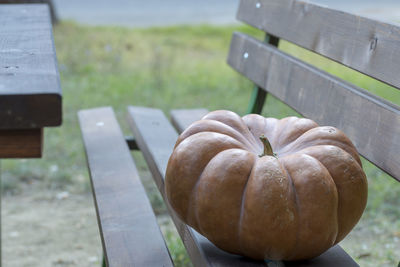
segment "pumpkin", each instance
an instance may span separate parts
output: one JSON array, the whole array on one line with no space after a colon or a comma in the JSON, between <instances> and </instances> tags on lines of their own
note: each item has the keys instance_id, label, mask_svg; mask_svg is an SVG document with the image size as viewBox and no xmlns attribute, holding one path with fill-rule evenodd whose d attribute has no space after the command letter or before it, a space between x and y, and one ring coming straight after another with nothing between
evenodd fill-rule
<instances>
[{"instance_id":1,"label":"pumpkin","mask_svg":"<svg viewBox=\"0 0 400 267\"><path fill-rule=\"evenodd\" d=\"M316 257L343 239L351 230L359 220L366 205L367 195L367 182L358 153L350 140L342 131L330 126L319 127L314 121L305 118L289 117L280 120L252 114L241 117L234 112L219 110L210 113L190 126L179 136L167 166L165 186L168 201L180 218L220 248L228 252L256 259L287 260L298 260Z\"/></svg>"}]
</instances>

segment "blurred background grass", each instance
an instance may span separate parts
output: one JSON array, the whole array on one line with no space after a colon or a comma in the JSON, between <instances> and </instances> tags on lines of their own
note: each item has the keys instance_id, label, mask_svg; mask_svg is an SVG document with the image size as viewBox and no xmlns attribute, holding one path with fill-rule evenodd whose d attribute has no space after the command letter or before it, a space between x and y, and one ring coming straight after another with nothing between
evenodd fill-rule
<instances>
[{"instance_id":1,"label":"blurred background grass","mask_svg":"<svg viewBox=\"0 0 400 267\"><path fill-rule=\"evenodd\" d=\"M21 192L21 184L30 184L39 181L42 188L48 190L68 190L75 193L90 194L90 186L76 112L80 109L102 106L113 106L125 133L129 134L124 119L127 104L160 108L167 113L171 108L191 108L204 107L210 110L221 109L230 109L244 116L250 97L253 84L234 71L225 63L232 31L242 31L263 40L263 33L246 26L177 26L165 28L133 29L117 27L87 27L68 22L62 22L54 28L56 47L64 99L64 119L62 127L45 130L46 141L43 160L4 160L2 177L3 181L3 190L8 194L17 194ZM369 194L367 208L360 222L350 235L342 242L342 246L363 266L394 266L400 259L400 198L400 184L364 160L364 166L369 182ZM398 105L400 104L400 91L390 87L286 42L281 42L279 48L359 86L377 94ZM173 257L179 266L186 266L190 264L181 242L167 216L165 207L154 185L140 152L133 152L144 183L161 224ZM297 113L278 101L272 96L268 96L263 115L280 118Z\"/></svg>"}]
</instances>

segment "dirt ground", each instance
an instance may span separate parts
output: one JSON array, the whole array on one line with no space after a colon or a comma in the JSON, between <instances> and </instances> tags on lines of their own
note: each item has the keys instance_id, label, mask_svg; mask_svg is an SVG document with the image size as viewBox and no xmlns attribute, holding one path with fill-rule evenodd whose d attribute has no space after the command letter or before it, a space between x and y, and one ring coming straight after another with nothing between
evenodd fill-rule
<instances>
[{"instance_id":1,"label":"dirt ground","mask_svg":"<svg viewBox=\"0 0 400 267\"><path fill-rule=\"evenodd\" d=\"M14 267L37 266L50 267L73 266L99 266L102 258L101 245L92 198L90 194L76 195L64 191L44 192L34 186L23 190L22 194L2 196L2 243L3 253L2 257L4 267Z\"/></svg>"}]
</instances>

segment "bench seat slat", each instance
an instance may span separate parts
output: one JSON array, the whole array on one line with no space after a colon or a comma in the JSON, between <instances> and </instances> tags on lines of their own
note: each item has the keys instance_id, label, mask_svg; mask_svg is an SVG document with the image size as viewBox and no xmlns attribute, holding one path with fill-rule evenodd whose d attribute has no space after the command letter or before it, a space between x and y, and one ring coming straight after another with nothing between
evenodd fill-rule
<instances>
[{"instance_id":1,"label":"bench seat slat","mask_svg":"<svg viewBox=\"0 0 400 267\"><path fill-rule=\"evenodd\" d=\"M241 0L237 15L238 19L264 31L327 57L398 88L400 88L400 77L397 72L400 64L400 26L370 19L304 1L292 0Z\"/></svg>"},{"instance_id":2,"label":"bench seat slat","mask_svg":"<svg viewBox=\"0 0 400 267\"><path fill-rule=\"evenodd\" d=\"M172 124L176 130L180 133L182 132L195 121L199 120L208 113L208 109L174 109L176 110L171 110L170 115L171 113L171 120Z\"/></svg>"},{"instance_id":3,"label":"bench seat slat","mask_svg":"<svg viewBox=\"0 0 400 267\"><path fill-rule=\"evenodd\" d=\"M216 247L204 237L182 222L176 215L169 205L164 190L164 179L168 160L176 141L178 135L161 110L157 109L138 107L128 107L129 115L128 120L139 147L143 153L155 180L168 207L172 218L175 223L184 243L193 262L197 266L267 266L265 262L254 261L224 252ZM279 266L359 266L346 253L341 247L337 245L320 256L310 261L292 263L274 262ZM177 125L181 125L184 129L189 124L201 118L207 110L198 111L200 110L174 110L172 113ZM178 120L183 117L183 121Z\"/></svg>"},{"instance_id":4,"label":"bench seat slat","mask_svg":"<svg viewBox=\"0 0 400 267\"><path fill-rule=\"evenodd\" d=\"M258 85L284 102L306 117L314 120L321 125L329 125L334 126L344 131L354 143L360 154L388 173L396 179L400 181L400 158L397 153L400 149L400 108L355 86L348 83L284 53L269 45L243 34L235 33L233 37L229 54L228 62L233 68L247 77ZM381 138L383 132L385 137ZM245 53L247 57L243 57Z\"/></svg>"},{"instance_id":5,"label":"bench seat slat","mask_svg":"<svg viewBox=\"0 0 400 267\"><path fill-rule=\"evenodd\" d=\"M98 220L107 266L173 266L172 262L151 206L140 180L135 166L121 130L116 120L114 113L110 107L79 111L79 119L86 152Z\"/></svg>"}]
</instances>

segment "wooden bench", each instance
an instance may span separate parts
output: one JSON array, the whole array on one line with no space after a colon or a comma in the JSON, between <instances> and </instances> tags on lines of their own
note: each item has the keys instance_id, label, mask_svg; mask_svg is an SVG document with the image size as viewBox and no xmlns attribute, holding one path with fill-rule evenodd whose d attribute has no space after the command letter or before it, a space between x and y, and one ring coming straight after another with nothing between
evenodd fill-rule
<instances>
[{"instance_id":1,"label":"wooden bench","mask_svg":"<svg viewBox=\"0 0 400 267\"><path fill-rule=\"evenodd\" d=\"M263 42L241 33L234 33L228 57L228 65L251 80L256 84L248 111L260 114L268 92L306 117L310 118L322 125L331 125L342 129L354 142L361 155L396 179L400 180L400 108L360 88L342 80L281 51L277 47L280 38L291 42L400 89L400 76L398 72L400 65L400 27L296 0L241 0L238 12L238 19L266 32L266 38ZM105 107L79 111L79 117L90 173L106 266L172 266L173 264L130 153L130 149L140 148L194 266L359 266L338 244L313 260L297 262L278 262L256 261L223 252L178 218L167 202L164 189L164 178L167 162L179 133L208 112L204 109L188 110L172 110L171 123L160 109L130 106L128 110L128 122L135 139L125 139L111 108Z\"/></svg>"}]
</instances>

